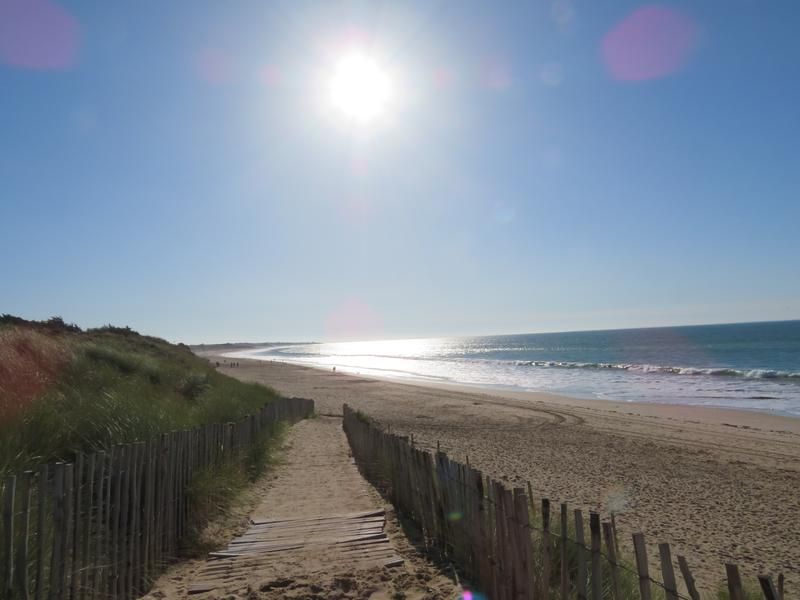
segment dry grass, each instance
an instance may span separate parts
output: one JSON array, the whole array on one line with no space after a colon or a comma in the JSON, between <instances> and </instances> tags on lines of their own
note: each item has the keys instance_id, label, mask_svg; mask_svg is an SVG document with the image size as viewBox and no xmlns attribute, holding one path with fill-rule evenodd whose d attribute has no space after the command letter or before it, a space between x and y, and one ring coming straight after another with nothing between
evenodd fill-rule
<instances>
[{"instance_id":1,"label":"dry grass","mask_svg":"<svg viewBox=\"0 0 800 600\"><path fill-rule=\"evenodd\" d=\"M72 358L72 352L63 338L18 327L0 328L0 424L6 423L17 418L39 397L49 390L57 380L59 375Z\"/></svg>"},{"instance_id":2,"label":"dry grass","mask_svg":"<svg viewBox=\"0 0 800 600\"><path fill-rule=\"evenodd\" d=\"M206 360L194 355L188 347L141 335L127 328L105 327L85 332L58 319L41 322L30 322L0 314L0 476L32 468L44 462L71 461L77 453L91 453L117 444L149 439L161 433L194 427L206 423L235 421L258 410L278 396L275 392L260 385L243 383L216 371Z\"/></svg>"}]
</instances>

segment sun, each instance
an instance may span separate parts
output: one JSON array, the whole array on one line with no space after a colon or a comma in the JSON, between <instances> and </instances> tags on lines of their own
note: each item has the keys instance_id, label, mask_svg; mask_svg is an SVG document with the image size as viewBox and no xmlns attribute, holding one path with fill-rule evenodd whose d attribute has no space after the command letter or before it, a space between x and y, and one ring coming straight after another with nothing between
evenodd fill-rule
<instances>
[{"instance_id":1,"label":"sun","mask_svg":"<svg viewBox=\"0 0 800 600\"><path fill-rule=\"evenodd\" d=\"M385 114L392 97L392 88L390 79L387 73L375 59L363 53L354 51L342 56L334 65L329 88L331 101L334 107L352 122L363 124L371 122Z\"/></svg>"}]
</instances>

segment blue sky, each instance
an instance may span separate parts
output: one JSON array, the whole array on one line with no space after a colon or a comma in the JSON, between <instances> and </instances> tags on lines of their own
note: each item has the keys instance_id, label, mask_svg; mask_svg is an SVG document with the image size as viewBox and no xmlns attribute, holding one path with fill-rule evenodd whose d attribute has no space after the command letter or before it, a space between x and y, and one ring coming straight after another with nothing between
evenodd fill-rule
<instances>
[{"instance_id":1,"label":"blue sky","mask_svg":"<svg viewBox=\"0 0 800 600\"><path fill-rule=\"evenodd\" d=\"M577 2L330 2L64 2L0 0L0 311L37 319L57 315L87 327L111 322L180 341L293 340L486 334L798 318L800 314L800 42L794 32L800 10L794 2ZM325 90L338 51L353 45L376 60L392 78L393 100L380 119L367 125L353 124L331 109Z\"/></svg>"}]
</instances>

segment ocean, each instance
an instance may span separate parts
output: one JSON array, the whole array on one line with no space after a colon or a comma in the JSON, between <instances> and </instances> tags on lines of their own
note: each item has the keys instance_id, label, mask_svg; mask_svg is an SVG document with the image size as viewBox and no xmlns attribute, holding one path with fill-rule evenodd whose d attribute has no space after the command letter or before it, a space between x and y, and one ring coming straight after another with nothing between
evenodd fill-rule
<instances>
[{"instance_id":1,"label":"ocean","mask_svg":"<svg viewBox=\"0 0 800 600\"><path fill-rule=\"evenodd\" d=\"M241 357L283 361L339 370L345 372L418 381L428 381L517 390L554 392L575 397L725 407L759 411L800 417L800 320L793 321L554 333L285 345L236 353Z\"/></svg>"}]
</instances>

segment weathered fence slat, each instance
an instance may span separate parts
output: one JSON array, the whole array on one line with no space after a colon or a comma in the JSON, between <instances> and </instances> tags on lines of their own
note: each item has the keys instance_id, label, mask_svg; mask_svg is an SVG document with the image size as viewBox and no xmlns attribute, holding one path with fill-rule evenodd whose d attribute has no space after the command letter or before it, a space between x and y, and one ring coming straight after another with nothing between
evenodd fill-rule
<instances>
[{"instance_id":1,"label":"weathered fence slat","mask_svg":"<svg viewBox=\"0 0 800 600\"><path fill-rule=\"evenodd\" d=\"M560 575L560 591L562 600L568 600L569 590L569 567L567 557L568 529L568 507L566 503L562 503L560 509Z\"/></svg>"},{"instance_id":2,"label":"weathered fence slat","mask_svg":"<svg viewBox=\"0 0 800 600\"><path fill-rule=\"evenodd\" d=\"M577 570L577 577L576 588L578 600L587 600L587 575L586 552L584 533L584 520L580 509L574 509L575 533L575 538Z\"/></svg>"},{"instance_id":3,"label":"weathered fence slat","mask_svg":"<svg viewBox=\"0 0 800 600\"><path fill-rule=\"evenodd\" d=\"M65 535L64 496L64 463L55 463L54 468L54 479L52 491L53 495L53 540L51 558L49 598L60 600L64 594L64 571L63 548Z\"/></svg>"},{"instance_id":4,"label":"weathered fence slat","mask_svg":"<svg viewBox=\"0 0 800 600\"><path fill-rule=\"evenodd\" d=\"M190 530L191 508L187 490L196 472L211 465L243 457L242 451L281 420L295 422L312 414L315 403L309 399L280 399L235 423L213 424L164 434L147 442L118 445L103 452L76 455L74 463L59 462L5 478L0 489L0 597L18 600L71 600L116 598L125 599L144 594L163 564L177 555L181 543ZM465 473L458 463L447 460L448 472L459 479L449 484L450 514L468 499L463 489ZM461 561L475 552L463 524L458 529L458 543L449 550Z\"/></svg>"},{"instance_id":5,"label":"weathered fence slat","mask_svg":"<svg viewBox=\"0 0 800 600\"><path fill-rule=\"evenodd\" d=\"M14 564L13 554L14 552L14 518L16 487L16 476L10 476L5 480L3 488L4 491L2 512L4 536L3 541L3 554L5 557L3 568L4 590L9 598L13 592Z\"/></svg>"},{"instance_id":6,"label":"weathered fence slat","mask_svg":"<svg viewBox=\"0 0 800 600\"><path fill-rule=\"evenodd\" d=\"M766 600L782 600L782 599L770 576L759 575L758 578L761 588Z\"/></svg>"},{"instance_id":7,"label":"weathered fence slat","mask_svg":"<svg viewBox=\"0 0 800 600\"><path fill-rule=\"evenodd\" d=\"M692 600L700 600L700 595L696 588L694 578L687 562L684 556L678 555L677 558L679 567L689 594Z\"/></svg>"},{"instance_id":8,"label":"weathered fence slat","mask_svg":"<svg viewBox=\"0 0 800 600\"><path fill-rule=\"evenodd\" d=\"M546 498L541 499L542 523L542 566L541 597L545 598L549 596L550 579L550 557L551 553L550 522L550 501Z\"/></svg>"},{"instance_id":9,"label":"weathered fence slat","mask_svg":"<svg viewBox=\"0 0 800 600\"><path fill-rule=\"evenodd\" d=\"M620 588L619 575L616 553L616 547L612 525L610 522L604 522L602 525L603 536L605 540L610 570L613 596L614 600L622 600L622 596Z\"/></svg>"},{"instance_id":10,"label":"weathered fence slat","mask_svg":"<svg viewBox=\"0 0 800 600\"><path fill-rule=\"evenodd\" d=\"M643 533L635 533L633 536L634 551L638 574L639 586L641 600L651 600L651 594L649 570L645 540Z\"/></svg>"},{"instance_id":11,"label":"weathered fence slat","mask_svg":"<svg viewBox=\"0 0 800 600\"><path fill-rule=\"evenodd\" d=\"M71 528L73 532L70 539L70 551L72 558L71 564L70 585L70 598L76 598L80 587L81 557L81 551L80 536L83 530L82 523L82 500L81 496L82 488L82 482L84 467L84 458L83 454L78 454L74 466L74 492L69 496L73 499L74 511L74 517L68 520L72 523Z\"/></svg>"},{"instance_id":12,"label":"weathered fence slat","mask_svg":"<svg viewBox=\"0 0 800 600\"><path fill-rule=\"evenodd\" d=\"M670 545L667 543L661 543L659 546L659 551L662 575L666 597L667 600L679 600L676 581L671 556Z\"/></svg>"},{"instance_id":13,"label":"weathered fence slat","mask_svg":"<svg viewBox=\"0 0 800 600\"><path fill-rule=\"evenodd\" d=\"M729 592L730 600L745 600L744 592L738 568L735 564L728 563L725 565L726 571L728 588Z\"/></svg>"},{"instance_id":14,"label":"weathered fence slat","mask_svg":"<svg viewBox=\"0 0 800 600\"><path fill-rule=\"evenodd\" d=\"M35 600L43 600L45 593L45 550L46 544L45 540L46 534L45 530L48 492L48 478L49 466L45 464L40 466L38 473L37 484L37 520L36 543L36 567Z\"/></svg>"},{"instance_id":15,"label":"weathered fence slat","mask_svg":"<svg viewBox=\"0 0 800 600\"><path fill-rule=\"evenodd\" d=\"M592 600L602 600L602 583L601 560L601 535L600 514L591 511L590 517L591 555L591 588Z\"/></svg>"},{"instance_id":16,"label":"weathered fence slat","mask_svg":"<svg viewBox=\"0 0 800 600\"><path fill-rule=\"evenodd\" d=\"M24 600L28 600L29 596L29 547L30 525L30 515L34 471L24 471L22 478L19 492L21 503L20 511L21 519L21 528L18 536L15 560L16 564L16 573L15 578L17 583L16 587L18 596Z\"/></svg>"}]
</instances>

